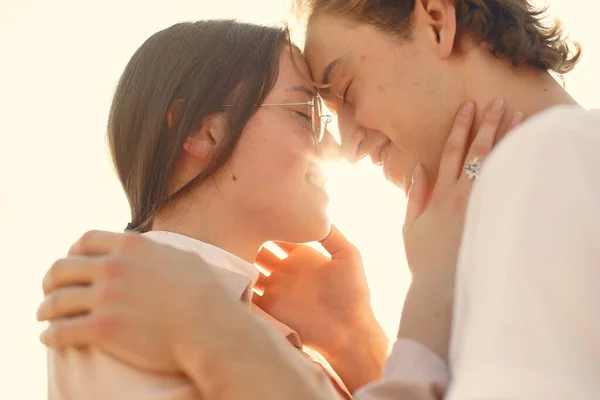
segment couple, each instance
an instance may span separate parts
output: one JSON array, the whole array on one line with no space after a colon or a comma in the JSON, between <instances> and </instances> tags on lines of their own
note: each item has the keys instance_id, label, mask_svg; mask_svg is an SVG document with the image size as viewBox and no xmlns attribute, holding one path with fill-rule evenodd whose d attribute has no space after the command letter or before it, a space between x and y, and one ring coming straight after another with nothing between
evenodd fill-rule
<instances>
[{"instance_id":1,"label":"couple","mask_svg":"<svg viewBox=\"0 0 600 400\"><path fill-rule=\"evenodd\" d=\"M85 235L50 270L43 283L46 296L37 316L52 323L41 339L53 349L49 355L49 398L190 398L382 399L487 398L533 399L595 398L600 388L596 378L600 365L597 285L600 280L600 184L600 112L582 110L548 72L567 73L576 64L558 30L544 28L525 0L377 2L362 0L308 0L302 4L308 15L305 60L281 30L223 21L179 24L153 35L131 58L116 91L109 119L109 141L114 163L132 209L131 229L143 235L94 232ZM369 154L374 162L383 162L386 178L410 193L404 232L407 257L413 276L396 342L383 369L388 344L373 315L358 253L327 220L318 161L332 145L320 105L322 100L337 114L342 139L341 154L353 161ZM268 240L279 241L289 257L281 261L260 246ZM330 260L305 247L290 244L322 239ZM260 276L252 265L255 260L272 274ZM472 176L480 177L471 194ZM262 297L251 294L255 288L265 292Z\"/></svg>"}]
</instances>

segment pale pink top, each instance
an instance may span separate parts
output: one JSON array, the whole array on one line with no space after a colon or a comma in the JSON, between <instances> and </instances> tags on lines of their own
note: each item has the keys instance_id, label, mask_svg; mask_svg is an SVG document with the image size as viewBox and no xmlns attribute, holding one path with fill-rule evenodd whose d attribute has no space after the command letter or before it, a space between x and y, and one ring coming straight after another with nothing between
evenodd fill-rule
<instances>
[{"instance_id":1,"label":"pale pink top","mask_svg":"<svg viewBox=\"0 0 600 400\"><path fill-rule=\"evenodd\" d=\"M137 369L95 349L84 350L68 349L60 352L49 350L48 359L48 400L69 400L82 399L89 400L150 399L154 400L179 399L184 400L201 399L200 395L191 382L184 377L158 375ZM184 250L198 253L215 271L236 297L248 302L252 294L252 288L258 277L258 271L253 265L219 248L182 235L169 232L150 232L145 235L152 239ZM329 383L325 380L325 390L330 391L331 398L340 399L351 397L341 380L325 360L317 352L309 351L305 353L307 363L312 364L315 374L328 376ZM286 338L291 345L303 352L303 347L299 337L293 330L273 318L258 308L253 306L255 312Z\"/></svg>"}]
</instances>

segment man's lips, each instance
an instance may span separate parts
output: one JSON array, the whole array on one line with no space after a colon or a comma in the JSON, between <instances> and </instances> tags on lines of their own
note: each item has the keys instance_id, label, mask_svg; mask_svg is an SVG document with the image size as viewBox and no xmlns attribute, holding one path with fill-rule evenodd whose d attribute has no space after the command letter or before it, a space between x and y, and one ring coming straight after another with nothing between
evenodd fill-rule
<instances>
[{"instance_id":1,"label":"man's lips","mask_svg":"<svg viewBox=\"0 0 600 400\"><path fill-rule=\"evenodd\" d=\"M388 142L380 149L379 154L379 160L382 166L384 164L392 144L391 142L392 141Z\"/></svg>"},{"instance_id":2,"label":"man's lips","mask_svg":"<svg viewBox=\"0 0 600 400\"><path fill-rule=\"evenodd\" d=\"M374 164L379 166L383 165L386 156L390 146L391 142L388 141L376 147L370 151L369 150L369 155L371 159Z\"/></svg>"}]
</instances>

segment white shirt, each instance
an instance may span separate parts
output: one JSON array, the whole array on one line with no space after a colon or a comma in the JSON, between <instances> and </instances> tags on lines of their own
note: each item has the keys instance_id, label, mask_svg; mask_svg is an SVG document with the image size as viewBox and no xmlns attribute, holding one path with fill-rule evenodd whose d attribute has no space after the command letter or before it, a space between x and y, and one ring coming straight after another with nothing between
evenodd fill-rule
<instances>
[{"instance_id":1,"label":"white shirt","mask_svg":"<svg viewBox=\"0 0 600 400\"><path fill-rule=\"evenodd\" d=\"M452 400L490 399L533 400L571 399L575 400L600 399L600 111L586 111L578 107L560 106L536 115L503 140L486 162L471 196L458 266L454 318L450 354L453 382L447 397Z\"/></svg>"}]
</instances>

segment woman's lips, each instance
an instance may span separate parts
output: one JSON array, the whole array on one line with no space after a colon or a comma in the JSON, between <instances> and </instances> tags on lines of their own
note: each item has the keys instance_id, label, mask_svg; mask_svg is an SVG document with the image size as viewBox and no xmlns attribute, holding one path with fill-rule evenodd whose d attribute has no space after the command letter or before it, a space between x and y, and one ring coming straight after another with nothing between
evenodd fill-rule
<instances>
[{"instance_id":1,"label":"woman's lips","mask_svg":"<svg viewBox=\"0 0 600 400\"><path fill-rule=\"evenodd\" d=\"M306 179L308 183L316 187L322 191L326 192L326 186L327 180L325 175L318 165L315 164L310 166L306 174Z\"/></svg>"},{"instance_id":2,"label":"woman's lips","mask_svg":"<svg viewBox=\"0 0 600 400\"><path fill-rule=\"evenodd\" d=\"M307 179L308 183L314 186L323 191L325 191L326 184L326 180L321 174L309 173L307 175Z\"/></svg>"}]
</instances>

